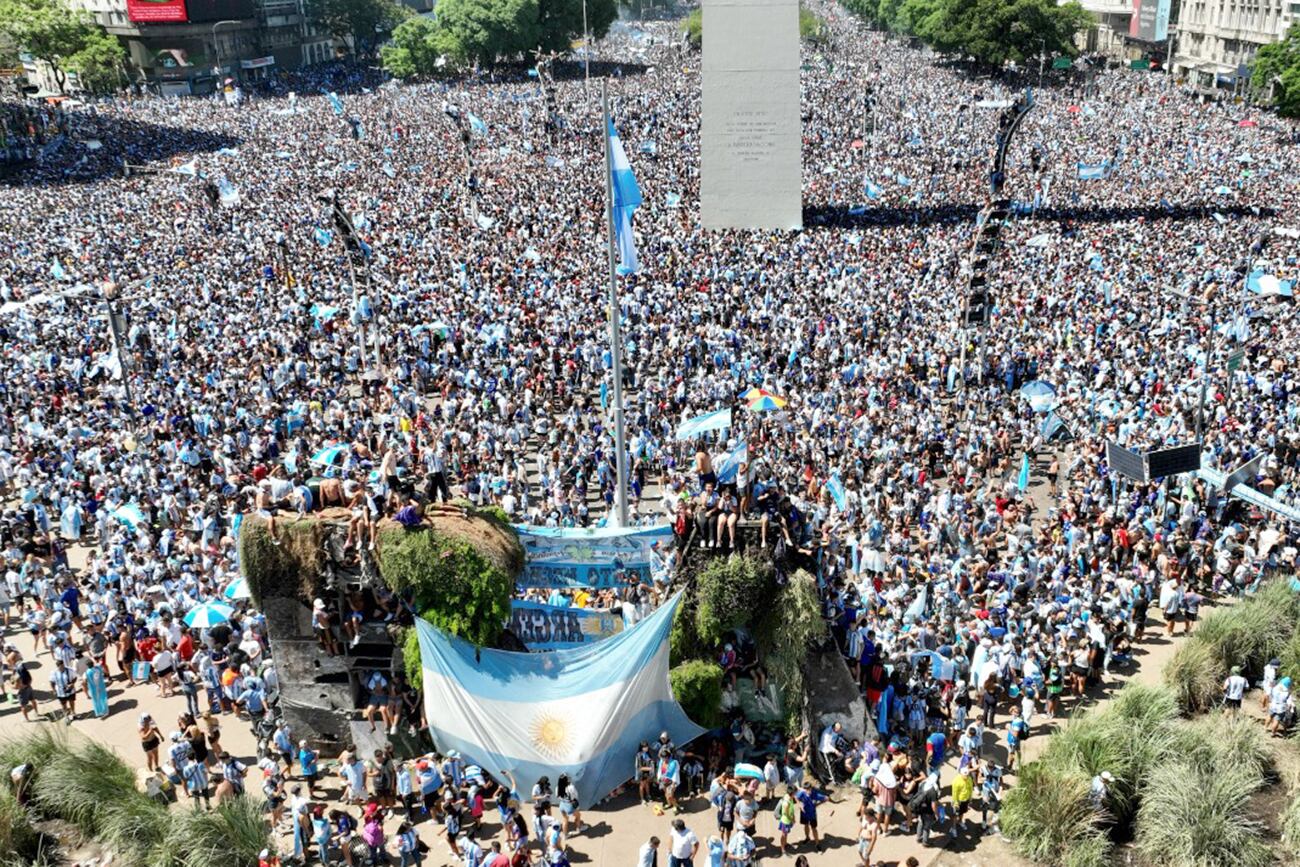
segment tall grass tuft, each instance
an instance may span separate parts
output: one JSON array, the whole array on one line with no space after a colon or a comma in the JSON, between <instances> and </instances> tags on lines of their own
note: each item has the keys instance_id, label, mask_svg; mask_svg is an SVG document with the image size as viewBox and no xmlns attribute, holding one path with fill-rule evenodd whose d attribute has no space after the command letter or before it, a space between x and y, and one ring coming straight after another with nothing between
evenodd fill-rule
<instances>
[{"instance_id":1,"label":"tall grass tuft","mask_svg":"<svg viewBox=\"0 0 1300 867\"><path fill-rule=\"evenodd\" d=\"M1281 845L1287 855L1294 861L1300 861L1300 791L1293 790L1293 796L1283 813L1281 821Z\"/></svg>"},{"instance_id":2,"label":"tall grass tuft","mask_svg":"<svg viewBox=\"0 0 1300 867\"><path fill-rule=\"evenodd\" d=\"M1260 779L1272 767L1273 761L1271 750L1258 723L1248 717L1228 718L1215 714L1178 724L1173 730L1172 737L1175 755L1199 766L1243 771L1253 778Z\"/></svg>"},{"instance_id":3,"label":"tall grass tuft","mask_svg":"<svg viewBox=\"0 0 1300 867\"><path fill-rule=\"evenodd\" d=\"M1015 787L1007 793L1001 813L1001 828L1022 855L1042 864L1078 867L1091 867L1106 863L1110 844L1100 828L1101 817L1093 808L1089 799L1089 780L1081 771L1056 767L1040 759L1023 766ZM1085 849L1092 861L1083 860Z\"/></svg>"},{"instance_id":4,"label":"tall grass tuft","mask_svg":"<svg viewBox=\"0 0 1300 867\"><path fill-rule=\"evenodd\" d=\"M120 756L99 743L89 742L75 745L65 744L51 756L47 763L38 767L33 779L34 802L42 812L69 822L88 837L99 836L104 829L106 817L115 803L136 792L135 773Z\"/></svg>"},{"instance_id":5,"label":"tall grass tuft","mask_svg":"<svg viewBox=\"0 0 1300 867\"><path fill-rule=\"evenodd\" d=\"M1186 759L1167 761L1154 769L1145 788L1137 820L1135 841L1139 852L1151 862L1176 867L1265 867L1273 862L1272 853L1262 838L1264 826L1253 814L1249 799L1259 788L1261 780L1247 769L1216 765L1202 765Z\"/></svg>"},{"instance_id":6,"label":"tall grass tuft","mask_svg":"<svg viewBox=\"0 0 1300 867\"><path fill-rule=\"evenodd\" d=\"M184 867L256 867L260 850L270 845L269 828L258 804L245 796L223 803L212 812L186 811L175 816L175 825L171 836L179 840Z\"/></svg>"},{"instance_id":7,"label":"tall grass tuft","mask_svg":"<svg viewBox=\"0 0 1300 867\"><path fill-rule=\"evenodd\" d=\"M0 788L0 857L16 859L16 863L23 862L30 864L36 862L40 846L40 836L34 828L26 811L18 802L15 796L6 788Z\"/></svg>"},{"instance_id":8,"label":"tall grass tuft","mask_svg":"<svg viewBox=\"0 0 1300 867\"><path fill-rule=\"evenodd\" d=\"M1184 713L1190 714L1208 710L1216 704L1221 694L1222 684L1227 675L1229 666L1225 660L1211 644L1200 640L1195 633L1191 639L1186 641L1176 650L1163 669L1163 678Z\"/></svg>"},{"instance_id":9,"label":"tall grass tuft","mask_svg":"<svg viewBox=\"0 0 1300 867\"><path fill-rule=\"evenodd\" d=\"M172 831L172 818L168 809L134 789L122 793L102 812L99 839L108 845L126 864L145 864L154 850L162 845Z\"/></svg>"}]
</instances>

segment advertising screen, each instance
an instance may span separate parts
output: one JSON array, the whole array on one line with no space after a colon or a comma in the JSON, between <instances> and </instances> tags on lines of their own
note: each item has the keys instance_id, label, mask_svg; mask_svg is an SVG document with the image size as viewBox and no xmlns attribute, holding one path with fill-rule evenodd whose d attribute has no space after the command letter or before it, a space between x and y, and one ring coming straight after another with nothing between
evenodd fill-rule
<instances>
[{"instance_id":1,"label":"advertising screen","mask_svg":"<svg viewBox=\"0 0 1300 867\"><path fill-rule=\"evenodd\" d=\"M1130 21L1130 36L1147 42L1157 42L1165 40L1168 36L1168 28L1171 11L1171 0L1133 0L1134 11Z\"/></svg>"},{"instance_id":2,"label":"advertising screen","mask_svg":"<svg viewBox=\"0 0 1300 867\"><path fill-rule=\"evenodd\" d=\"M187 0L188 20L193 23L202 23L229 20L252 19L256 14L256 8L253 0Z\"/></svg>"},{"instance_id":3,"label":"advertising screen","mask_svg":"<svg viewBox=\"0 0 1300 867\"><path fill-rule=\"evenodd\" d=\"M127 0L128 19L132 22L139 23L169 23L184 22L188 20L185 0Z\"/></svg>"}]
</instances>

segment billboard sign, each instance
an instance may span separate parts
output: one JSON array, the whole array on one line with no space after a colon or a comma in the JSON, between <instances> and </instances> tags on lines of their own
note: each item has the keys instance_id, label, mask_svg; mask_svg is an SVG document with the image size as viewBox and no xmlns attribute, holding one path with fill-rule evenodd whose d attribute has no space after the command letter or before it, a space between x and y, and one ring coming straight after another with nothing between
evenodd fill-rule
<instances>
[{"instance_id":1,"label":"billboard sign","mask_svg":"<svg viewBox=\"0 0 1300 867\"><path fill-rule=\"evenodd\" d=\"M1167 40L1171 6L1171 0L1133 0L1133 13L1130 20L1129 36L1146 42L1159 42Z\"/></svg>"},{"instance_id":2,"label":"billboard sign","mask_svg":"<svg viewBox=\"0 0 1300 867\"><path fill-rule=\"evenodd\" d=\"M183 23L188 21L186 6L185 0L127 0L128 21L135 23Z\"/></svg>"}]
</instances>

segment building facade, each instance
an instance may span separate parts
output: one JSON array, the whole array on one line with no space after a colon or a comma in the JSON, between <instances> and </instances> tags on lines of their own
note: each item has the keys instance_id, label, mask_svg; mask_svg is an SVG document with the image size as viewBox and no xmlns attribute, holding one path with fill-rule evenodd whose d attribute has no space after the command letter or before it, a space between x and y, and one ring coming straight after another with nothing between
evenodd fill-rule
<instances>
[{"instance_id":1,"label":"building facade","mask_svg":"<svg viewBox=\"0 0 1300 867\"><path fill-rule=\"evenodd\" d=\"M1097 23L1080 36L1080 48L1089 53L1097 53L1118 61L1125 61L1141 55L1139 49L1130 49L1127 42L1133 8L1131 0L1082 0L1081 5L1095 17Z\"/></svg>"},{"instance_id":2,"label":"building facade","mask_svg":"<svg viewBox=\"0 0 1300 867\"><path fill-rule=\"evenodd\" d=\"M1259 47L1282 39L1291 24L1300 20L1300 0L1181 0L1177 22L1175 49L1172 64L1175 73L1203 91L1226 94L1244 91L1249 79L1249 70Z\"/></svg>"},{"instance_id":3,"label":"building facade","mask_svg":"<svg viewBox=\"0 0 1300 867\"><path fill-rule=\"evenodd\" d=\"M229 79L238 84L263 79L279 69L290 69L331 59L335 54L333 37L315 28L304 13L303 0L135 0L73 0L127 48L129 73L143 86L166 95L199 95L213 93Z\"/></svg>"}]
</instances>

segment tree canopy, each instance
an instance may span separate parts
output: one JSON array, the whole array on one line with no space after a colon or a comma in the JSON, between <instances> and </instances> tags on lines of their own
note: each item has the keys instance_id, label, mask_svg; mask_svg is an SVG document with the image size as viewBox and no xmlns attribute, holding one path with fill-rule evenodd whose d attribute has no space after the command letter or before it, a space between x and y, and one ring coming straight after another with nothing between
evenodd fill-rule
<instances>
[{"instance_id":1,"label":"tree canopy","mask_svg":"<svg viewBox=\"0 0 1300 867\"><path fill-rule=\"evenodd\" d=\"M112 91L120 82L119 69L125 55L120 43L92 22L87 12L70 8L64 0L0 0L0 35L38 60L43 61L51 68L60 91L64 90L68 71L76 71L82 87L93 92Z\"/></svg>"},{"instance_id":2,"label":"tree canopy","mask_svg":"<svg viewBox=\"0 0 1300 867\"><path fill-rule=\"evenodd\" d=\"M387 70L400 77L432 74L441 55L458 64L491 64L499 58L525 55L539 48L545 51L568 51L574 39L583 35L583 0L439 0L435 12L436 22L409 23L394 30L391 40L381 49L382 62ZM617 16L617 0L588 0L586 6L588 30L594 39L603 36Z\"/></svg>"},{"instance_id":3,"label":"tree canopy","mask_svg":"<svg viewBox=\"0 0 1300 867\"><path fill-rule=\"evenodd\" d=\"M390 33L403 21L411 15L411 11L396 0L307 0L305 10L309 18L324 28L333 36L348 43L355 53L367 53L378 43L380 34Z\"/></svg>"},{"instance_id":4,"label":"tree canopy","mask_svg":"<svg viewBox=\"0 0 1300 867\"><path fill-rule=\"evenodd\" d=\"M1300 117L1300 23L1292 24L1283 40L1258 49L1251 75L1250 86L1255 95L1262 95L1272 89L1274 104L1279 114L1285 117Z\"/></svg>"},{"instance_id":5,"label":"tree canopy","mask_svg":"<svg viewBox=\"0 0 1300 867\"><path fill-rule=\"evenodd\" d=\"M1076 56L1075 35L1093 23L1093 17L1076 2L1057 5L1051 0L843 0L849 9L873 24L900 34L916 37L939 52L972 57L982 63L999 66L1011 61L1023 63L1033 58L1056 55Z\"/></svg>"}]
</instances>

